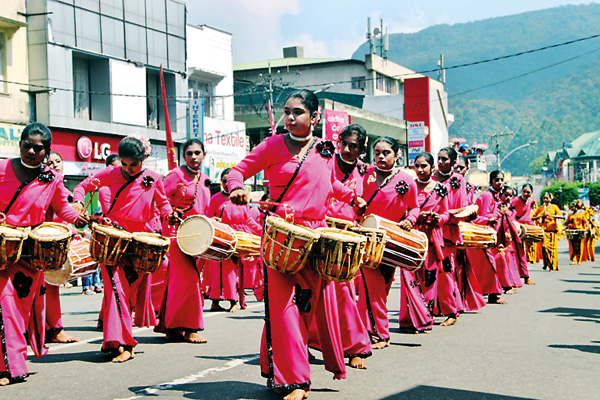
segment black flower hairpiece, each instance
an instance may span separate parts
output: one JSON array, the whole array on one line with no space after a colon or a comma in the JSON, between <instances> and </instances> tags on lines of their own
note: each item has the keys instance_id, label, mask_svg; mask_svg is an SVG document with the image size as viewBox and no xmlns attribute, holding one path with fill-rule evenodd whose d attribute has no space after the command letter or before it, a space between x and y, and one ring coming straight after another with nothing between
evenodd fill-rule
<instances>
[{"instance_id":1,"label":"black flower hairpiece","mask_svg":"<svg viewBox=\"0 0 600 400\"><path fill-rule=\"evenodd\" d=\"M409 189L409 185L406 181L402 180L396 184L396 191L401 195L407 194Z\"/></svg>"},{"instance_id":2,"label":"black flower hairpiece","mask_svg":"<svg viewBox=\"0 0 600 400\"><path fill-rule=\"evenodd\" d=\"M439 183L437 183L434 189L438 195L439 196L443 198L444 197L448 195L448 191L446 187L443 185Z\"/></svg>"},{"instance_id":3,"label":"black flower hairpiece","mask_svg":"<svg viewBox=\"0 0 600 400\"><path fill-rule=\"evenodd\" d=\"M455 176L451 178L450 181L451 188L456 189L460 188L461 184L461 183L458 177Z\"/></svg>"},{"instance_id":4,"label":"black flower hairpiece","mask_svg":"<svg viewBox=\"0 0 600 400\"><path fill-rule=\"evenodd\" d=\"M357 167L357 169L360 175L363 176L367 174L368 170L368 169L366 164L358 164Z\"/></svg>"},{"instance_id":5,"label":"black flower hairpiece","mask_svg":"<svg viewBox=\"0 0 600 400\"><path fill-rule=\"evenodd\" d=\"M204 182L204 186L210 188L211 184L211 181L208 177Z\"/></svg>"},{"instance_id":6,"label":"black flower hairpiece","mask_svg":"<svg viewBox=\"0 0 600 400\"><path fill-rule=\"evenodd\" d=\"M41 182L45 183L49 183L53 181L55 177L53 172L50 170L46 170L38 175L38 180Z\"/></svg>"},{"instance_id":7,"label":"black flower hairpiece","mask_svg":"<svg viewBox=\"0 0 600 400\"><path fill-rule=\"evenodd\" d=\"M144 176L142 180L142 185L147 188L151 186L154 181L154 178L150 176Z\"/></svg>"},{"instance_id":8,"label":"black flower hairpiece","mask_svg":"<svg viewBox=\"0 0 600 400\"><path fill-rule=\"evenodd\" d=\"M467 191L471 191L472 187L472 185L468 182L467 181L466 186Z\"/></svg>"},{"instance_id":9,"label":"black flower hairpiece","mask_svg":"<svg viewBox=\"0 0 600 400\"><path fill-rule=\"evenodd\" d=\"M335 148L334 143L328 140L324 140L326 141L322 141L317 144L317 150L321 155L322 156L326 158L331 158L335 152Z\"/></svg>"}]
</instances>

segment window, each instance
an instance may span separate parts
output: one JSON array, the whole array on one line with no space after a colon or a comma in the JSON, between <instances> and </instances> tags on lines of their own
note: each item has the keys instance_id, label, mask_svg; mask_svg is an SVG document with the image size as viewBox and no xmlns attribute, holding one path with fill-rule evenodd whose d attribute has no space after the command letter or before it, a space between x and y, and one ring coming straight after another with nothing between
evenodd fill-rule
<instances>
[{"instance_id":1,"label":"window","mask_svg":"<svg viewBox=\"0 0 600 400\"><path fill-rule=\"evenodd\" d=\"M377 73L376 74L376 89L385 92L389 94L398 94L398 83L396 79Z\"/></svg>"},{"instance_id":2,"label":"window","mask_svg":"<svg viewBox=\"0 0 600 400\"><path fill-rule=\"evenodd\" d=\"M147 73L146 83L147 91L147 127L154 129L159 129L159 98L160 82L159 75Z\"/></svg>"},{"instance_id":3,"label":"window","mask_svg":"<svg viewBox=\"0 0 600 400\"><path fill-rule=\"evenodd\" d=\"M0 80L6 79L6 56L5 52L7 47L5 42L6 38L6 34L0 31ZM5 82L0 82L0 92L6 92L6 86Z\"/></svg>"},{"instance_id":4,"label":"window","mask_svg":"<svg viewBox=\"0 0 600 400\"><path fill-rule=\"evenodd\" d=\"M189 79L188 87L192 92L192 98L204 98L204 113L206 117L221 119L224 119L224 99L221 97L214 97L214 85L211 83Z\"/></svg>"},{"instance_id":5,"label":"window","mask_svg":"<svg viewBox=\"0 0 600 400\"><path fill-rule=\"evenodd\" d=\"M75 118L89 120L91 116L90 91L89 60L78 58L73 58L73 78L74 100L74 114Z\"/></svg>"},{"instance_id":6,"label":"window","mask_svg":"<svg viewBox=\"0 0 600 400\"><path fill-rule=\"evenodd\" d=\"M351 80L351 88L354 89L364 90L366 86L366 81L364 76L360 76L358 77L352 77Z\"/></svg>"}]
</instances>

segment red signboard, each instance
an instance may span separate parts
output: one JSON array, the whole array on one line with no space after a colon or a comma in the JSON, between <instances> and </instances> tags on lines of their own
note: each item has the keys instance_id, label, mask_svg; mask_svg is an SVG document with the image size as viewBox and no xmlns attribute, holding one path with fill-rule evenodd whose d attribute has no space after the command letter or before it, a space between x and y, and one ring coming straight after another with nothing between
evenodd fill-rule
<instances>
[{"instance_id":1,"label":"red signboard","mask_svg":"<svg viewBox=\"0 0 600 400\"><path fill-rule=\"evenodd\" d=\"M100 163L104 163L107 156L113 153L117 153L118 146L123 137L105 136L89 134L88 133L82 134L52 130L52 144L51 149L59 153L62 157L64 161Z\"/></svg>"},{"instance_id":2,"label":"red signboard","mask_svg":"<svg viewBox=\"0 0 600 400\"><path fill-rule=\"evenodd\" d=\"M323 139L333 141L334 143L338 141L339 135L343 129L347 126L349 121L348 114L342 111L329 110L325 110L325 117Z\"/></svg>"}]
</instances>

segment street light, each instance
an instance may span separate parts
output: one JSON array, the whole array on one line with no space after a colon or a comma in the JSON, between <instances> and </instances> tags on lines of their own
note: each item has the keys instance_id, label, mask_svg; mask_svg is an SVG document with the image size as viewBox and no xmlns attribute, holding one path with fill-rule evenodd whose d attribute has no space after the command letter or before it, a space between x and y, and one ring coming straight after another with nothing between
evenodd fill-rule
<instances>
[{"instance_id":1,"label":"street light","mask_svg":"<svg viewBox=\"0 0 600 400\"><path fill-rule=\"evenodd\" d=\"M512 150L504 156L498 165L498 168L501 169L501 165L506 159L509 156L513 153L522 148L530 146L538 143L538 140L535 140L535 141L519 146Z\"/></svg>"}]
</instances>

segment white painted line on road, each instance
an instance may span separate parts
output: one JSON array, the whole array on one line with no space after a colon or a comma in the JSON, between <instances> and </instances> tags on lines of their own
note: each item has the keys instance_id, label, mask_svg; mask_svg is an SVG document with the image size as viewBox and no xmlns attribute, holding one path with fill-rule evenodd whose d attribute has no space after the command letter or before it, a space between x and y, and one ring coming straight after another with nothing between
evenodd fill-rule
<instances>
[{"instance_id":1,"label":"white painted line on road","mask_svg":"<svg viewBox=\"0 0 600 400\"><path fill-rule=\"evenodd\" d=\"M103 335L98 337L92 338L84 340L78 342L62 344L55 346L54 345L49 347L48 351L54 351L59 350L65 348L70 348L96 341L102 341ZM204 314L203 318L206 319L217 316L227 316L233 314L220 312L214 312L216 313ZM141 327L132 329L132 334L134 334L148 330L154 327ZM247 307L246 310L248 310L264 306L262 302ZM34 356L34 354L30 349L27 354L29 356Z\"/></svg>"},{"instance_id":2,"label":"white painted line on road","mask_svg":"<svg viewBox=\"0 0 600 400\"><path fill-rule=\"evenodd\" d=\"M154 395L163 390L169 390L176 386L190 383L203 378L211 374L223 372L236 367L255 360L259 358L259 355L242 359L235 359L228 362L223 366L206 369L195 374L169 382L134 391L138 395L129 398L117 399L115 400L132 400L144 397L150 395Z\"/></svg>"}]
</instances>

